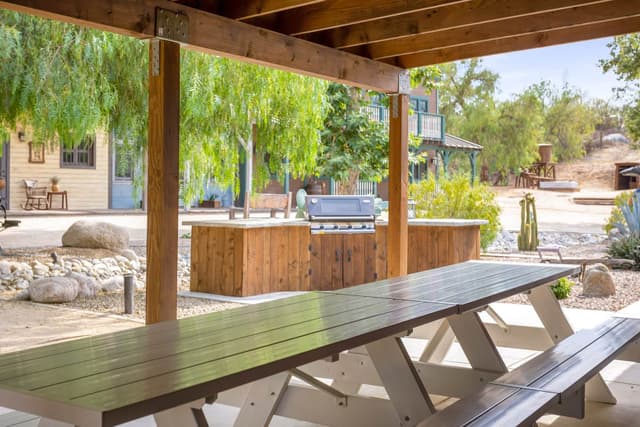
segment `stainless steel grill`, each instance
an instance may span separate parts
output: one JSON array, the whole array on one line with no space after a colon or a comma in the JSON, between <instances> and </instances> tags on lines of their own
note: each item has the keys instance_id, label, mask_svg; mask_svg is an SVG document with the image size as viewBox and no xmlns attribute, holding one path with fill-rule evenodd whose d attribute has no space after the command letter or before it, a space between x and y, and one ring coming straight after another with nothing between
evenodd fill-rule
<instances>
[{"instance_id":1,"label":"stainless steel grill","mask_svg":"<svg viewBox=\"0 0 640 427\"><path fill-rule=\"evenodd\" d=\"M310 229L312 234L336 234L375 233L374 196L341 196L343 195L317 196L306 196L306 206L308 219L311 223Z\"/></svg>"}]
</instances>

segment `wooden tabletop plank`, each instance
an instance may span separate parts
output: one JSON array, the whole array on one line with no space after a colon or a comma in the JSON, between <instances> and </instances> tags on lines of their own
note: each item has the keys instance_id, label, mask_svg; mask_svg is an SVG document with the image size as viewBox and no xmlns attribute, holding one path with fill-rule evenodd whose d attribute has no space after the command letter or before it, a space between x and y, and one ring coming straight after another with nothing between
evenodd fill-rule
<instances>
[{"instance_id":1,"label":"wooden tabletop plank","mask_svg":"<svg viewBox=\"0 0 640 427\"><path fill-rule=\"evenodd\" d=\"M3 382L6 386L32 391L37 391L38 395L71 400L76 397L130 382L156 376L165 373L188 369L197 365L231 357L237 354L267 347L277 343L320 332L324 330L344 326L348 328L350 324L416 304L415 302L364 298L371 303L358 308L351 297L347 297L348 303L334 314L303 315L294 323L253 335L236 337L232 332L229 336L235 338L220 346L214 342L210 345L184 352L178 340L167 350L161 349L157 350L169 354L164 357L150 358L145 362L134 364L119 363L122 367L116 368L110 367L108 358L103 359L105 363L94 368L95 364L65 366L59 369L53 369L46 375L39 373L17 377ZM442 305L431 305L433 312L445 314L452 312L449 306ZM138 353L143 359L145 349L141 349Z\"/></svg>"},{"instance_id":2,"label":"wooden tabletop plank","mask_svg":"<svg viewBox=\"0 0 640 427\"><path fill-rule=\"evenodd\" d=\"M68 381L102 373L114 373L118 368L140 366L146 362L215 347L219 348L223 347L234 352L237 340L281 330L289 326L320 319L320 320L343 313L361 309L366 313L367 307L375 308L381 306L378 299L363 297L339 296L335 295L331 298L317 299L301 304L303 309L289 312L283 310L277 312L273 310L266 312L264 316L249 323L231 325L221 328L213 322L210 329L204 328L197 330L195 334L191 333L169 337L156 336L103 350L76 351L46 358L17 364L12 370L0 371L1 382L27 389L42 388L59 382ZM358 312L349 314L355 317Z\"/></svg>"},{"instance_id":3,"label":"wooden tabletop plank","mask_svg":"<svg viewBox=\"0 0 640 427\"><path fill-rule=\"evenodd\" d=\"M118 418L125 409L127 414L147 414L149 409L158 410L163 408L157 406L164 396L171 395L185 403L203 395L204 390L210 393L221 391L269 376L295 366L299 366L378 339L392 335L422 324L441 318L443 314L454 314L455 307L429 303L418 303L406 301L380 300L389 305L388 312L340 325L324 328L316 332L277 342L271 345L236 354L226 359L203 363L186 369L177 369L165 374L152 376L140 381L131 382L112 388L94 392L73 399L74 403L87 407L100 408L110 417L121 423ZM52 394L53 399L60 397Z\"/></svg>"},{"instance_id":4,"label":"wooden tabletop plank","mask_svg":"<svg viewBox=\"0 0 640 427\"><path fill-rule=\"evenodd\" d=\"M101 351L110 347L118 347L128 342L134 342L156 336L161 338L177 332L184 333L188 330L197 331L203 327L209 328L216 327L224 328L237 322L252 322L272 309L276 311L284 310L303 311L305 303L320 298L326 298L326 294L318 292L311 292L303 294L253 305L249 305L228 310L200 315L173 321L168 321L146 326L142 326L122 331L37 347L15 352L0 355L0 369L13 363L49 357L55 354L64 354L74 351L84 351L88 349Z\"/></svg>"},{"instance_id":5,"label":"wooden tabletop plank","mask_svg":"<svg viewBox=\"0 0 640 427\"><path fill-rule=\"evenodd\" d=\"M341 290L340 294L373 296L372 297L400 299L429 302L440 302L460 305L460 310L464 311L490 303L576 272L576 266L553 264L499 263L476 261L466 262L405 276L394 281L381 281Z\"/></svg>"}]
</instances>

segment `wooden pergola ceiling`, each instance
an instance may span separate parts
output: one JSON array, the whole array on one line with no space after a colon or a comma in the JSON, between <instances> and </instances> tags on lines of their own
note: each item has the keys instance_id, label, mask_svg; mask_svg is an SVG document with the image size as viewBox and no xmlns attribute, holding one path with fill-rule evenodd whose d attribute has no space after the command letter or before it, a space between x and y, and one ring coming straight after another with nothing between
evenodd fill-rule
<instances>
[{"instance_id":1,"label":"wooden pergola ceiling","mask_svg":"<svg viewBox=\"0 0 640 427\"><path fill-rule=\"evenodd\" d=\"M65 21L69 21L143 38L158 36L155 30L155 16L159 8L186 16L189 24L189 39L181 40L182 46L230 57L391 93L399 91L398 79L404 69L468 58L640 31L640 0L384 0L367 2L360 0L118 0L0 0L0 6Z\"/></svg>"}]
</instances>

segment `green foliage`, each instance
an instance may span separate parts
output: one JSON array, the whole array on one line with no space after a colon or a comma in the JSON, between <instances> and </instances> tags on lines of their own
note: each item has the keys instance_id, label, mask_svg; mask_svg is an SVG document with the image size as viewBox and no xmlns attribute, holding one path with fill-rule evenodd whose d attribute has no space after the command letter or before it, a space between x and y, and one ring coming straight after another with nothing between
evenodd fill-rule
<instances>
[{"instance_id":1,"label":"green foliage","mask_svg":"<svg viewBox=\"0 0 640 427\"><path fill-rule=\"evenodd\" d=\"M135 166L134 182L139 189L143 184L148 116L148 42L8 11L0 9L0 138L20 122L33 129L33 141L77 145L87 136L100 130L110 131L134 160ZM181 80L180 167L183 179L182 196L187 204L201 195L205 183L212 177L223 187L230 185L238 191L236 171L240 156L238 148L251 137L252 124L257 124L256 159L259 172L254 183L259 186L273 174L282 175L285 167L283 160L287 157L289 172L296 178L314 169L324 112L325 82L263 67L239 63L184 49L181 53Z\"/></svg>"},{"instance_id":2,"label":"green foliage","mask_svg":"<svg viewBox=\"0 0 640 427\"><path fill-rule=\"evenodd\" d=\"M608 253L611 257L616 258L629 259L634 261L634 269L640 269L640 235L628 235L612 242L608 249Z\"/></svg>"},{"instance_id":3,"label":"green foliage","mask_svg":"<svg viewBox=\"0 0 640 427\"><path fill-rule=\"evenodd\" d=\"M556 283L550 287L551 289L558 300L567 298L570 295L572 287L576 284L573 281L565 277L561 277L563 278L558 279Z\"/></svg>"},{"instance_id":4,"label":"green foliage","mask_svg":"<svg viewBox=\"0 0 640 427\"><path fill-rule=\"evenodd\" d=\"M615 197L614 202L614 206L611 211L611 213L604 227L605 232L609 233L613 228L615 228L617 223L621 223L624 221L624 217L622 213L621 206L629 204L632 196L632 192L621 192Z\"/></svg>"},{"instance_id":5,"label":"green foliage","mask_svg":"<svg viewBox=\"0 0 640 427\"><path fill-rule=\"evenodd\" d=\"M527 193L519 203L521 207L521 221L520 232L517 239L518 249L522 251L536 251L539 242L538 237L537 214L535 204L535 199L531 193Z\"/></svg>"},{"instance_id":6,"label":"green foliage","mask_svg":"<svg viewBox=\"0 0 640 427\"><path fill-rule=\"evenodd\" d=\"M318 160L318 175L332 176L335 180L347 185L355 183L357 179L379 181L386 175L388 167L388 134L383 123L371 120L363 107L369 104L370 100L365 91L332 82L327 89L327 99L330 107L324 122L324 129L321 134L322 142Z\"/></svg>"},{"instance_id":7,"label":"green foliage","mask_svg":"<svg viewBox=\"0 0 640 427\"><path fill-rule=\"evenodd\" d=\"M584 95L576 89L566 85L559 90L553 89L550 95L545 113L545 141L553 145L554 155L559 162L581 158L585 155L584 144L587 138L590 138L594 130L594 124L595 118L585 99Z\"/></svg>"},{"instance_id":8,"label":"green foliage","mask_svg":"<svg viewBox=\"0 0 640 427\"><path fill-rule=\"evenodd\" d=\"M625 105L623 113L625 128L631 135L636 140L640 139L640 90L640 34L635 33L622 36L615 37L613 42L608 44L610 51L609 58L600 61L600 65L604 72L612 71L617 75L619 79L626 83L624 86L616 89L617 96L625 100Z\"/></svg>"},{"instance_id":9,"label":"green foliage","mask_svg":"<svg viewBox=\"0 0 640 427\"><path fill-rule=\"evenodd\" d=\"M440 179L437 184L432 178L408 185L408 197L416 201L416 217L421 218L449 218L482 219L488 220L488 224L480 226L482 248L486 249L495 238L500 228L500 222L499 218L500 208L495 199L495 193L487 186L476 182L472 188L467 175L459 175L449 179Z\"/></svg>"},{"instance_id":10,"label":"green foliage","mask_svg":"<svg viewBox=\"0 0 640 427\"><path fill-rule=\"evenodd\" d=\"M613 224L620 232L624 236L635 235L640 236L640 195L635 191L631 196L628 203L622 203L619 205L619 209L622 215L622 220Z\"/></svg>"}]
</instances>

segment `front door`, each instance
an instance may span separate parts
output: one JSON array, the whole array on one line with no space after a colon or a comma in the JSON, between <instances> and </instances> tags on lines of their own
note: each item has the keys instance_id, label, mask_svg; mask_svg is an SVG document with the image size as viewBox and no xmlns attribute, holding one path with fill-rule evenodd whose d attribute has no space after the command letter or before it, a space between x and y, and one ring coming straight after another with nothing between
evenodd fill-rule
<instances>
[{"instance_id":1,"label":"front door","mask_svg":"<svg viewBox=\"0 0 640 427\"><path fill-rule=\"evenodd\" d=\"M133 157L130 150L120 141L115 141L110 145L112 146L111 177L111 209L133 209L139 207L134 199L134 193L133 178L134 168Z\"/></svg>"}]
</instances>

